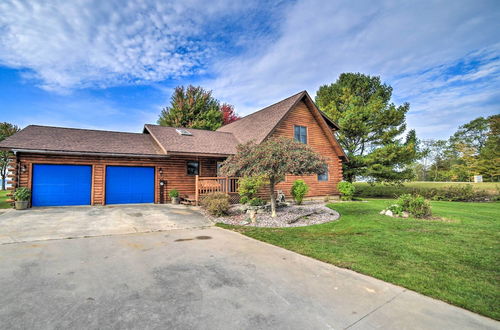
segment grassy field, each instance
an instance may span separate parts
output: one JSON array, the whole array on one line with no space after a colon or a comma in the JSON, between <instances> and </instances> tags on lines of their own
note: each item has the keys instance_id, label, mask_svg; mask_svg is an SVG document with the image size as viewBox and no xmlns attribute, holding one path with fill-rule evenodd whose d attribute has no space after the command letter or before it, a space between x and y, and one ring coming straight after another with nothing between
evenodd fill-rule
<instances>
[{"instance_id":1,"label":"grassy field","mask_svg":"<svg viewBox=\"0 0 500 330\"><path fill-rule=\"evenodd\" d=\"M0 209L11 208L11 205L6 202L7 198L7 196L6 195L8 191L6 190L0 190Z\"/></svg>"},{"instance_id":2,"label":"grassy field","mask_svg":"<svg viewBox=\"0 0 500 330\"><path fill-rule=\"evenodd\" d=\"M444 221L437 221L391 218L377 213L389 204L391 200L370 200L366 202L333 203L328 205L342 214L340 220L326 224L294 228L257 228L223 225L219 226L237 231L251 237L342 267L351 269L425 294L498 320L500 316L500 218L500 203L480 203L432 202L434 215L448 219Z\"/></svg>"}]
</instances>

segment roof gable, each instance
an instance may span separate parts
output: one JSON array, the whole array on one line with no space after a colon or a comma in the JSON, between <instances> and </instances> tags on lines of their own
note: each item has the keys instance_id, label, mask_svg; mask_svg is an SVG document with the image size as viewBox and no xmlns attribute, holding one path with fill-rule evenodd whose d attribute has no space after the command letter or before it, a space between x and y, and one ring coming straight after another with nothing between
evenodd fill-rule
<instances>
[{"instance_id":1,"label":"roof gable","mask_svg":"<svg viewBox=\"0 0 500 330\"><path fill-rule=\"evenodd\" d=\"M230 124L221 127L216 131L232 133L239 143L245 143L253 140L256 143L260 143L272 135L272 134L278 126L295 107L300 101L304 101L310 110L312 114L326 134L329 140L339 156L347 158L339 143L332 132L339 129L338 125L328 118L324 113L319 110L307 91L302 91L279 102L253 113L242 118Z\"/></svg>"},{"instance_id":2,"label":"roof gable","mask_svg":"<svg viewBox=\"0 0 500 330\"><path fill-rule=\"evenodd\" d=\"M246 116L230 124L223 126L216 131L223 132L232 133L239 143L245 143L253 140L256 143L260 143L267 137L283 118L294 106L298 102L299 102L307 92L303 91L281 101Z\"/></svg>"}]
</instances>

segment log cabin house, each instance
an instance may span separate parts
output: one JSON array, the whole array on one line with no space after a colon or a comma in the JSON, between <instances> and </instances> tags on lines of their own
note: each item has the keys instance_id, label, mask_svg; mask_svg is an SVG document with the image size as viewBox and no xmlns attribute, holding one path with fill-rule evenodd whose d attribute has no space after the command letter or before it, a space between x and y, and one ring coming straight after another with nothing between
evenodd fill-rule
<instances>
[{"instance_id":1,"label":"log cabin house","mask_svg":"<svg viewBox=\"0 0 500 330\"><path fill-rule=\"evenodd\" d=\"M272 137L283 136L308 144L327 159L328 171L320 175L310 175L301 177L310 187L309 196L338 195L337 184L342 178L342 161L347 159L333 133L340 128L325 116L316 106L306 91L303 91L213 131L185 128L177 128L146 124L142 133L132 133L66 128L31 125L1 142L0 149L13 151L8 177L13 191L17 187L29 187L32 191L31 205L36 206L84 205L96 205L138 203L167 203L170 189L177 189L183 197L196 201L204 194L214 191L224 192L237 199L237 178L218 177L218 167L227 157L235 153L237 145L252 140L259 143ZM298 177L289 176L275 188L289 196L291 185Z\"/></svg>"}]
</instances>

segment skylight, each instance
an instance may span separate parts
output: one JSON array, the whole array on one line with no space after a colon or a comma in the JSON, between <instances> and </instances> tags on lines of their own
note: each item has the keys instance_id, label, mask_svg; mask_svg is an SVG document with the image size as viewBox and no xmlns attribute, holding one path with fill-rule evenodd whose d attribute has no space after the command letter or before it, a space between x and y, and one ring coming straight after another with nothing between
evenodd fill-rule
<instances>
[{"instance_id":1,"label":"skylight","mask_svg":"<svg viewBox=\"0 0 500 330\"><path fill-rule=\"evenodd\" d=\"M180 135L193 136L191 135L193 134L188 131L184 129L178 129L180 128L176 129L176 132Z\"/></svg>"}]
</instances>

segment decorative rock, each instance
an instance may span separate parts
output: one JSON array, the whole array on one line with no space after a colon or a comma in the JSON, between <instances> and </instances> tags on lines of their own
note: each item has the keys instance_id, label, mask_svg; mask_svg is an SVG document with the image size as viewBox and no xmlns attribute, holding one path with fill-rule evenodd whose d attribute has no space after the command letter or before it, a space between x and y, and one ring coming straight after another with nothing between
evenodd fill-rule
<instances>
[{"instance_id":1,"label":"decorative rock","mask_svg":"<svg viewBox=\"0 0 500 330\"><path fill-rule=\"evenodd\" d=\"M405 218L409 218L409 213L405 211L402 212L402 217Z\"/></svg>"},{"instance_id":2,"label":"decorative rock","mask_svg":"<svg viewBox=\"0 0 500 330\"><path fill-rule=\"evenodd\" d=\"M256 223L256 210L250 209L252 210L247 210L247 212L249 215L251 223Z\"/></svg>"},{"instance_id":3,"label":"decorative rock","mask_svg":"<svg viewBox=\"0 0 500 330\"><path fill-rule=\"evenodd\" d=\"M391 210L387 210L385 213L385 215L393 217L393 212Z\"/></svg>"},{"instance_id":4,"label":"decorative rock","mask_svg":"<svg viewBox=\"0 0 500 330\"><path fill-rule=\"evenodd\" d=\"M384 215L386 214L386 210L382 210L382 212L381 210L379 214Z\"/></svg>"},{"instance_id":5,"label":"decorative rock","mask_svg":"<svg viewBox=\"0 0 500 330\"><path fill-rule=\"evenodd\" d=\"M228 224L262 227L295 227L311 225L334 221L340 218L339 213L327 207L321 202L307 202L299 206L294 205L282 207L277 209L277 217L272 218L270 212L258 213L255 209L255 222L251 222L250 215L250 210L244 209L239 205L232 205L229 210L229 215L221 217L213 217L203 210L201 211L214 222L220 222Z\"/></svg>"}]
</instances>

